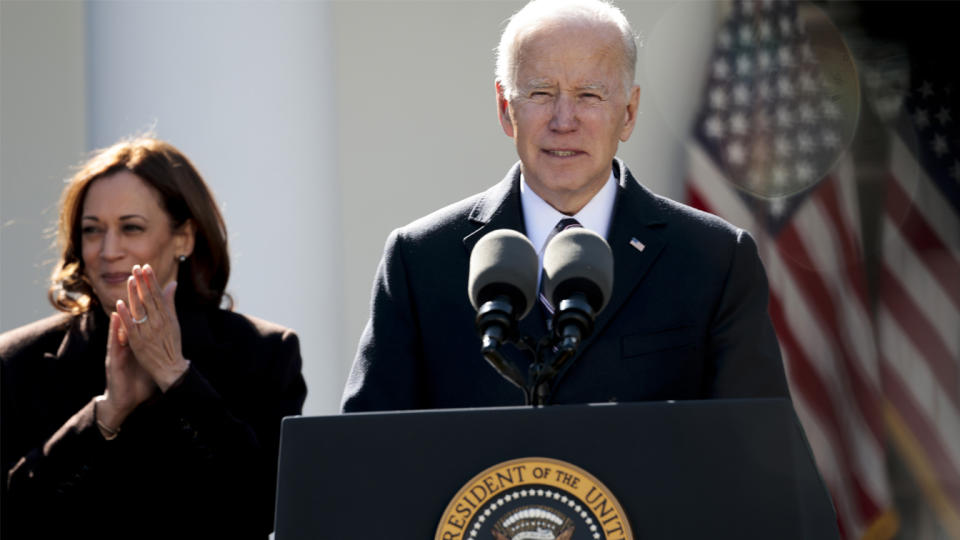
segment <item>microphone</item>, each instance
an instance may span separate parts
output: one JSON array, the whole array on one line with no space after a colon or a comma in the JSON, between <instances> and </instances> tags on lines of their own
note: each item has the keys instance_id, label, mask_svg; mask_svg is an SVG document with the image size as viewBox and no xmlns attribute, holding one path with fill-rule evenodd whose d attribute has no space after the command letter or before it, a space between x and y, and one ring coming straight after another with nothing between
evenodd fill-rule
<instances>
[{"instance_id":1,"label":"microphone","mask_svg":"<svg viewBox=\"0 0 960 540\"><path fill-rule=\"evenodd\" d=\"M556 235L547 246L544 252L544 275L543 292L555 307L553 327L556 338L560 340L559 349L572 353L592 332L595 317L606 305L610 298L613 285L613 256L610 247L601 236L584 228L571 228Z\"/></svg>"},{"instance_id":2,"label":"microphone","mask_svg":"<svg viewBox=\"0 0 960 540\"><path fill-rule=\"evenodd\" d=\"M487 234L478 241L471 253L469 266L468 293L472 305L477 310L476 329L482 340L482 354L499 373L526 392L524 378L518 369L499 354L498 348L503 342L516 340L517 322L529 313L535 302L538 274L538 255L529 240L518 232L507 229L500 229Z\"/></svg>"}]
</instances>

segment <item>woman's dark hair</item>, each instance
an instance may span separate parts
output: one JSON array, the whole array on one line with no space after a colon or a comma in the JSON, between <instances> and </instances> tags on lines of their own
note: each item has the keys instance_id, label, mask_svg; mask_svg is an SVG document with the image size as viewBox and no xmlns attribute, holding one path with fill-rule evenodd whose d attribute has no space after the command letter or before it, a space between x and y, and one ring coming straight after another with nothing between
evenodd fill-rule
<instances>
[{"instance_id":1,"label":"woman's dark hair","mask_svg":"<svg viewBox=\"0 0 960 540\"><path fill-rule=\"evenodd\" d=\"M232 306L232 299L224 293L230 270L225 223L210 190L190 161L172 145L148 136L142 136L119 142L108 148L96 152L66 184L60 202L57 235L60 258L53 270L48 296L55 309L76 314L87 311L97 300L91 284L84 275L81 238L81 215L85 197L90 185L98 179L123 171L131 171L158 193L161 206L169 216L174 230L191 219L195 226L195 244L191 256L179 265L176 303L217 308L226 297L228 307Z\"/></svg>"}]
</instances>

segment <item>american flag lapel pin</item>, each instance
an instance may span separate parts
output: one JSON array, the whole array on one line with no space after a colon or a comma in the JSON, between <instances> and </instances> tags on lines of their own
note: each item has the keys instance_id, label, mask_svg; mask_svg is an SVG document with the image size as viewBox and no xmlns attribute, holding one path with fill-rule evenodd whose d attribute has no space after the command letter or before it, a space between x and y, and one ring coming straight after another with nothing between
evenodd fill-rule
<instances>
[{"instance_id":1,"label":"american flag lapel pin","mask_svg":"<svg viewBox=\"0 0 960 540\"><path fill-rule=\"evenodd\" d=\"M630 241L630 245L639 251L639 252L643 252L645 248L645 245L636 238L634 236Z\"/></svg>"}]
</instances>

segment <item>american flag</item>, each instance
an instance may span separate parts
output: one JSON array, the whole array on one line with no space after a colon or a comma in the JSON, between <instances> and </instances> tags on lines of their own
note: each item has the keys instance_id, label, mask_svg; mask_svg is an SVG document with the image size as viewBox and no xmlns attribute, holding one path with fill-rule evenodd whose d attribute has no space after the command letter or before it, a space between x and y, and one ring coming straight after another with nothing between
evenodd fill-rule
<instances>
[{"instance_id":1,"label":"american flag","mask_svg":"<svg viewBox=\"0 0 960 540\"><path fill-rule=\"evenodd\" d=\"M960 90L935 75L951 73L955 65L937 71L913 65L910 87L905 99L899 124L891 131L889 173L882 219L882 248L877 325L883 386L888 402L884 410L892 440L948 535L960 539L960 216L960 108Z\"/></svg>"},{"instance_id":2,"label":"american flag","mask_svg":"<svg viewBox=\"0 0 960 540\"><path fill-rule=\"evenodd\" d=\"M688 198L692 204L751 231L757 239L770 283L770 313L778 335L795 406L836 509L840 530L845 538L890 538L898 528L886 473L885 435L881 378L862 255L860 219L851 160L842 152L857 120L848 109L849 96L827 77L795 1L736 1L718 32L702 107L689 148Z\"/></svg>"}]
</instances>

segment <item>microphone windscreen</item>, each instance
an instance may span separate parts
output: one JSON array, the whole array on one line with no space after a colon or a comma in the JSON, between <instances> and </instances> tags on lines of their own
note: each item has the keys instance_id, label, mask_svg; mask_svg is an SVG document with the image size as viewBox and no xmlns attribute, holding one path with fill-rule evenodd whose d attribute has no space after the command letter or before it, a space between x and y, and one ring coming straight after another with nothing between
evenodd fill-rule
<instances>
[{"instance_id":1,"label":"microphone windscreen","mask_svg":"<svg viewBox=\"0 0 960 540\"><path fill-rule=\"evenodd\" d=\"M480 239L471 252L469 269L468 292L473 307L478 310L482 304L502 294L509 296L514 307L520 320L530 311L535 302L539 266L537 253L530 241L519 232L508 229L500 229L489 233Z\"/></svg>"},{"instance_id":2,"label":"microphone windscreen","mask_svg":"<svg viewBox=\"0 0 960 540\"><path fill-rule=\"evenodd\" d=\"M543 261L544 277L543 292L556 307L562 300L577 292L585 294L595 313L599 313L606 305L611 295L613 284L613 254L607 242L599 235L585 228L571 228L557 234L545 248Z\"/></svg>"}]
</instances>

